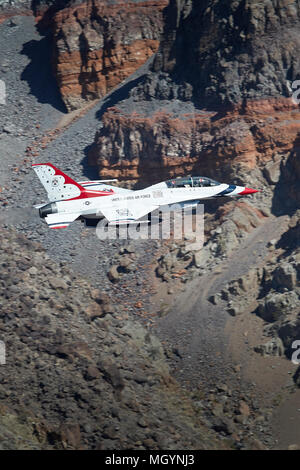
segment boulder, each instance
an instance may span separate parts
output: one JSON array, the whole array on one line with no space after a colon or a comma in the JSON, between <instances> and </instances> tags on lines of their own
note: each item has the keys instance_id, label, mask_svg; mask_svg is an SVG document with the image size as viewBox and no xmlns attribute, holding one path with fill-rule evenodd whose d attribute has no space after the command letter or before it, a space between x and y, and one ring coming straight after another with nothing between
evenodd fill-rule
<instances>
[{"instance_id":1,"label":"boulder","mask_svg":"<svg viewBox=\"0 0 300 470\"><path fill-rule=\"evenodd\" d=\"M208 265L209 257L210 259L210 254L207 250L201 249L203 250L198 251L193 254L193 265L197 268L204 268Z\"/></svg>"},{"instance_id":2,"label":"boulder","mask_svg":"<svg viewBox=\"0 0 300 470\"><path fill-rule=\"evenodd\" d=\"M281 339L277 337L278 338L273 338L267 342L258 346L255 347L254 350L259 353L263 356L269 355L276 356L283 356L284 354L284 347L283 343Z\"/></svg>"},{"instance_id":3,"label":"boulder","mask_svg":"<svg viewBox=\"0 0 300 470\"><path fill-rule=\"evenodd\" d=\"M132 260L129 256L122 256L119 262L119 270L123 271L126 273L128 273L133 271L136 269L135 265Z\"/></svg>"},{"instance_id":4,"label":"boulder","mask_svg":"<svg viewBox=\"0 0 300 470\"><path fill-rule=\"evenodd\" d=\"M282 341L286 349L286 353L289 357L292 352L292 343L300 338L300 316L296 310L294 314L282 322L278 330L278 334Z\"/></svg>"},{"instance_id":5,"label":"boulder","mask_svg":"<svg viewBox=\"0 0 300 470\"><path fill-rule=\"evenodd\" d=\"M223 416L224 417L214 417L212 420L212 427L215 431L219 433L223 433L227 435L230 435L234 433L236 428L232 420L229 419Z\"/></svg>"},{"instance_id":6,"label":"boulder","mask_svg":"<svg viewBox=\"0 0 300 470\"><path fill-rule=\"evenodd\" d=\"M296 372L293 377L295 383L299 388L300 386L300 368L299 366Z\"/></svg>"},{"instance_id":7,"label":"boulder","mask_svg":"<svg viewBox=\"0 0 300 470\"><path fill-rule=\"evenodd\" d=\"M250 414L250 410L249 406L245 401L241 401L239 405L238 411L240 415L248 417Z\"/></svg>"},{"instance_id":8,"label":"boulder","mask_svg":"<svg viewBox=\"0 0 300 470\"><path fill-rule=\"evenodd\" d=\"M257 310L258 315L266 321L269 322L274 322L293 312L297 308L298 302L298 297L295 292L281 293L270 291L260 304Z\"/></svg>"},{"instance_id":9,"label":"boulder","mask_svg":"<svg viewBox=\"0 0 300 470\"><path fill-rule=\"evenodd\" d=\"M80 426L78 423L70 424L66 423L62 425L60 430L61 434L61 439L63 443L64 447L70 447L74 449L76 449L80 448L81 443L81 439Z\"/></svg>"},{"instance_id":10,"label":"boulder","mask_svg":"<svg viewBox=\"0 0 300 470\"><path fill-rule=\"evenodd\" d=\"M236 316L242 313L241 308L240 310L239 306L233 306L229 308L228 307L227 312L232 316Z\"/></svg>"},{"instance_id":11,"label":"boulder","mask_svg":"<svg viewBox=\"0 0 300 470\"><path fill-rule=\"evenodd\" d=\"M51 277L50 279L49 277L49 282L50 286L54 289L61 289L63 290L68 289L68 285L67 284L63 279L56 277Z\"/></svg>"},{"instance_id":12,"label":"boulder","mask_svg":"<svg viewBox=\"0 0 300 470\"><path fill-rule=\"evenodd\" d=\"M275 162L272 161L267 163L264 169L264 174L268 182L268 183L273 185L277 183L279 181L280 173L280 160L279 160Z\"/></svg>"},{"instance_id":13,"label":"boulder","mask_svg":"<svg viewBox=\"0 0 300 470\"><path fill-rule=\"evenodd\" d=\"M111 282L118 282L120 278L120 275L118 271L118 266L116 265L112 265L108 272L108 277Z\"/></svg>"},{"instance_id":14,"label":"boulder","mask_svg":"<svg viewBox=\"0 0 300 470\"><path fill-rule=\"evenodd\" d=\"M277 267L274 273L273 282L274 288L278 290L279 290L285 287L286 288L292 291L295 287L297 282L297 276L296 271L293 266L289 263L284 263Z\"/></svg>"}]
</instances>

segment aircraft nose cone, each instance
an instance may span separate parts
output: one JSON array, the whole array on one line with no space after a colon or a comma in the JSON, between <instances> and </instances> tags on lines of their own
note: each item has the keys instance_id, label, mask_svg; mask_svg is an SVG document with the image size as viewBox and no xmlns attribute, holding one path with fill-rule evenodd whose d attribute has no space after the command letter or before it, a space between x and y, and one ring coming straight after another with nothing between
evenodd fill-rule
<instances>
[{"instance_id":1,"label":"aircraft nose cone","mask_svg":"<svg viewBox=\"0 0 300 470\"><path fill-rule=\"evenodd\" d=\"M245 195L254 193L259 192L258 190L245 187L243 191L238 193L240 195Z\"/></svg>"}]
</instances>

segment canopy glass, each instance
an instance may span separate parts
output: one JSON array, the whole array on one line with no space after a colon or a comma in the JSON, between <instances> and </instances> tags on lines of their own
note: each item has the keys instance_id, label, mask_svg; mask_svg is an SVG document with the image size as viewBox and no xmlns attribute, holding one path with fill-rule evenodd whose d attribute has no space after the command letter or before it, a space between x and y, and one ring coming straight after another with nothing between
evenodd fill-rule
<instances>
[{"instance_id":1,"label":"canopy glass","mask_svg":"<svg viewBox=\"0 0 300 470\"><path fill-rule=\"evenodd\" d=\"M168 188L177 188L198 187L207 187L214 186L222 184L218 182L206 177L197 176L193 176L191 177L183 177L170 180L166 181Z\"/></svg>"}]
</instances>

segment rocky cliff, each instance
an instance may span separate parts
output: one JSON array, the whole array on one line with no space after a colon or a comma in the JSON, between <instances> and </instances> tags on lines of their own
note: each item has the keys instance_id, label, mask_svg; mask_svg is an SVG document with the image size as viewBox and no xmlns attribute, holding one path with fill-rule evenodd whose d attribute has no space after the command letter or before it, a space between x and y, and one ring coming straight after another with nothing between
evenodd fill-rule
<instances>
[{"instance_id":1,"label":"rocky cliff","mask_svg":"<svg viewBox=\"0 0 300 470\"><path fill-rule=\"evenodd\" d=\"M177 116L162 109L151 116L146 116L136 113L128 114L115 108L107 111L102 118L103 127L96 133L94 144L89 153L90 164L98 166L100 175L104 177L114 177L135 182L140 178L146 183L152 183L174 176L183 175L187 173L202 174L218 178L233 177L237 169L252 170L257 165L261 166L269 162L269 176L273 167L278 167L278 160L292 148L299 128L300 110L291 100L281 98L277 100L261 100L239 107L223 115L217 112L199 112Z\"/></svg>"},{"instance_id":2,"label":"rocky cliff","mask_svg":"<svg viewBox=\"0 0 300 470\"><path fill-rule=\"evenodd\" d=\"M150 71L123 102L114 104L119 110L108 110L103 117L103 126L96 135L94 145L89 153L90 163L98 165L100 174L134 180L141 176L149 181L193 171L223 177L234 173L239 166L252 169L257 165L264 165L269 161L269 167L293 147L299 128L299 107L291 98L293 81L299 77L300 66L297 51L300 43L299 26L299 3L295 1L285 2L276 1L252 2L239 1L215 2L193 2L189 0L179 2L173 0L164 11L164 30L162 40Z\"/></svg>"},{"instance_id":3,"label":"rocky cliff","mask_svg":"<svg viewBox=\"0 0 300 470\"><path fill-rule=\"evenodd\" d=\"M178 97L183 100L192 99L202 106L226 105L239 102L245 99L254 99L278 96L290 96L292 81L300 77L299 47L300 6L298 1L274 0L255 1L242 0L234 1L228 0L224 2L207 0L201 2L190 0L171 0L165 15L165 25L163 38L152 69L154 74L148 75L144 89L148 95L166 99Z\"/></svg>"},{"instance_id":4,"label":"rocky cliff","mask_svg":"<svg viewBox=\"0 0 300 470\"><path fill-rule=\"evenodd\" d=\"M42 25L51 24L54 45L53 60L53 68L62 97L68 110L79 108L88 101L100 98L130 75L153 55L157 49L162 28L162 11L168 0L151 0L134 2L121 0L116 1L88 0L84 2L69 2L64 9L61 4L53 6L42 15L40 7L36 9L36 13L39 17Z\"/></svg>"},{"instance_id":5,"label":"rocky cliff","mask_svg":"<svg viewBox=\"0 0 300 470\"><path fill-rule=\"evenodd\" d=\"M80 108L90 101L103 97L113 88L129 76L152 56L157 50L163 26L162 12L168 3L168 0L54 0L18 0L12 3L0 0L0 23L11 16L20 15L35 15L39 31L51 38L52 46L52 68L63 100L68 111Z\"/></svg>"}]
</instances>

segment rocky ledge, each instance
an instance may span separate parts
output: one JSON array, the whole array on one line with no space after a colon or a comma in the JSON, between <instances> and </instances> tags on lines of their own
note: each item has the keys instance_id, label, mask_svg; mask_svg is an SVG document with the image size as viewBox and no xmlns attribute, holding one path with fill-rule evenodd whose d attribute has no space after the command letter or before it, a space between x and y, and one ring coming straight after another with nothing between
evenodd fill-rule
<instances>
[{"instance_id":1,"label":"rocky ledge","mask_svg":"<svg viewBox=\"0 0 300 470\"><path fill-rule=\"evenodd\" d=\"M238 103L246 99L260 99L268 97L290 96L292 82L300 77L299 48L300 5L297 0L229 1L225 2L205 0L200 2L171 0L165 12L165 19L163 37L150 74L146 78L140 89L141 95L150 98L192 100L202 106L226 106Z\"/></svg>"},{"instance_id":2,"label":"rocky ledge","mask_svg":"<svg viewBox=\"0 0 300 470\"><path fill-rule=\"evenodd\" d=\"M198 173L217 178L232 177L239 166L251 171L257 165L269 165L266 170L270 182L274 184L279 176L279 166L281 157L293 147L299 128L300 112L298 106L289 99L250 101L225 113L213 112L199 112L175 115L162 109L149 116L134 113L128 114L115 108L109 109L102 118L102 126L96 134L94 143L89 152L89 161L91 165L98 165L100 177L111 177L134 182L140 179L145 183L153 183L174 176L192 173Z\"/></svg>"},{"instance_id":3,"label":"rocky ledge","mask_svg":"<svg viewBox=\"0 0 300 470\"><path fill-rule=\"evenodd\" d=\"M162 28L162 10L167 4L167 0L159 0L133 1L119 0L114 2L98 0L88 0L84 2L68 2L65 8L57 7L58 11L48 10L42 14L40 10L35 11L42 27L51 27L53 39L53 68L64 103L69 111L83 106L86 102L100 98L130 75L152 56L157 49Z\"/></svg>"}]
</instances>

